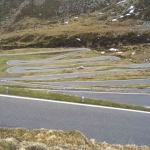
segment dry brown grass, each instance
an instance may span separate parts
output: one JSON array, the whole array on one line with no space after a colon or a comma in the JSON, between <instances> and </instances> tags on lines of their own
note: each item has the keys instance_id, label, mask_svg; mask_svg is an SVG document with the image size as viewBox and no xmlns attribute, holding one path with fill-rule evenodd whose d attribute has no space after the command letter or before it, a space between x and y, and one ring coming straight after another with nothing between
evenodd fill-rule
<instances>
[{"instance_id":1,"label":"dry brown grass","mask_svg":"<svg viewBox=\"0 0 150 150\"><path fill-rule=\"evenodd\" d=\"M3 54L14 54L17 53L15 54L22 53L34 52L38 52L49 51L60 50L64 48L22 48L20 49L15 49L7 51L6 50L2 50L0 51L2 55Z\"/></svg>"},{"instance_id":2,"label":"dry brown grass","mask_svg":"<svg viewBox=\"0 0 150 150\"><path fill-rule=\"evenodd\" d=\"M0 138L1 136L0 143L0 150L150 150L150 147L144 146L139 147L135 145L111 145L105 142L101 143L97 142L93 139L88 140L83 134L77 131L65 131L47 130L45 129L35 130L17 129L10 129L0 128Z\"/></svg>"},{"instance_id":3,"label":"dry brown grass","mask_svg":"<svg viewBox=\"0 0 150 150\"><path fill-rule=\"evenodd\" d=\"M120 54L122 55L120 56L124 56L123 57L131 59L135 62L146 62L147 59L150 59L150 45L142 44L138 45L128 46L123 46L119 49L125 53ZM134 52L135 52L135 54L131 54Z\"/></svg>"},{"instance_id":4,"label":"dry brown grass","mask_svg":"<svg viewBox=\"0 0 150 150\"><path fill-rule=\"evenodd\" d=\"M100 56L100 52L95 50L91 50L93 51L85 52L80 52L70 56L68 56L62 59L62 60L65 59L65 60L68 59L78 59L85 58L96 57Z\"/></svg>"},{"instance_id":5,"label":"dry brown grass","mask_svg":"<svg viewBox=\"0 0 150 150\"><path fill-rule=\"evenodd\" d=\"M32 18L27 19L29 20L19 22L18 25L19 26L26 28L18 31L17 30L13 32L5 34L1 34L0 37L1 38L8 38L14 36L21 36L29 34L40 35L47 35L54 36L64 34L71 36L82 33L92 33L90 32L96 33L100 33L101 35L105 35L106 32L113 32L117 34L120 34L128 32L132 30L133 31L139 31L139 27L131 27L129 26L131 21L133 20L126 20L126 22L115 23L111 22L107 22L99 19L93 16L89 17L84 16L80 16L79 19L75 20L77 19L72 18L69 20L69 24L63 25L58 22L59 23L55 24L46 25L48 21L38 22L39 26L38 27L34 27L36 21Z\"/></svg>"}]
</instances>

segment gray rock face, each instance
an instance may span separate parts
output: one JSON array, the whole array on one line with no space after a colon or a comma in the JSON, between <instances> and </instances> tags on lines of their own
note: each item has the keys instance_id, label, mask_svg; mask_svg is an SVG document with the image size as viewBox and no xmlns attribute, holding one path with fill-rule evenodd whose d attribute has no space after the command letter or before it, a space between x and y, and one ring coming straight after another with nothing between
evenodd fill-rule
<instances>
[{"instance_id":1,"label":"gray rock face","mask_svg":"<svg viewBox=\"0 0 150 150\"><path fill-rule=\"evenodd\" d=\"M100 5L106 5L107 1L105 0L64 0L60 7L59 8L59 12L63 12L67 11L71 12L82 13L86 11L88 9L94 8Z\"/></svg>"}]
</instances>

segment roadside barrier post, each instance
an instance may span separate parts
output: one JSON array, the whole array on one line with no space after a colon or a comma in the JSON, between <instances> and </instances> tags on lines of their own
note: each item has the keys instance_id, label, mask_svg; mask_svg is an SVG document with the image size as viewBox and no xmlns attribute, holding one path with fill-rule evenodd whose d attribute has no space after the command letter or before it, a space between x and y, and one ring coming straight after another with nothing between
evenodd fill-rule
<instances>
[{"instance_id":1,"label":"roadside barrier post","mask_svg":"<svg viewBox=\"0 0 150 150\"><path fill-rule=\"evenodd\" d=\"M9 94L9 87L6 87L6 94Z\"/></svg>"},{"instance_id":2,"label":"roadside barrier post","mask_svg":"<svg viewBox=\"0 0 150 150\"><path fill-rule=\"evenodd\" d=\"M82 103L84 103L84 96L82 96Z\"/></svg>"}]
</instances>

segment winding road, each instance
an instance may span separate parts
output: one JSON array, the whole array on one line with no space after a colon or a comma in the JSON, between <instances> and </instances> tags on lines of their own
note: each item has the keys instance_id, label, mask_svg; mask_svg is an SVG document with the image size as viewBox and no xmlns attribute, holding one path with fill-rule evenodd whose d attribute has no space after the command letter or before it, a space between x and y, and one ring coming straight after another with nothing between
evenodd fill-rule
<instances>
[{"instance_id":1,"label":"winding road","mask_svg":"<svg viewBox=\"0 0 150 150\"><path fill-rule=\"evenodd\" d=\"M101 142L105 141L111 144L133 144L150 146L150 112L145 112L128 110L113 108L80 104L76 104L63 102L58 102L51 100L46 100L27 98L5 95L0 95L0 127L23 127L31 129L37 129L42 128L64 130L78 130L85 134L89 138L93 138ZM107 74L111 72L124 72L142 70L148 70L150 66L149 62L144 64L123 65L124 69L116 69L101 71L86 72L78 73L56 74L36 76L22 76L0 77L0 84L10 84L32 86L36 89L39 87L48 90L55 92L64 93L72 95L84 96L89 98L102 99L119 102L121 103L132 104L146 107L150 107L150 89L148 88L141 89L135 88L122 88L118 91L110 90L110 88L105 88L113 85L138 84L150 84L150 79L119 80L105 81L92 81L68 82L70 81L62 82L45 82L44 80L68 78L75 78L81 76L89 76L99 74ZM89 49L77 49L63 50L70 53L42 60L10 60L6 63L13 66L5 71L12 74L16 73L35 72L51 72L63 69L75 69L60 65L50 65L45 67L35 66L28 66L28 64L39 64L56 61L60 64L64 62L72 63L73 62L91 63L95 61L117 61L121 59L113 56L104 56L80 59L63 59L68 56L85 51L89 51ZM93 86L102 86L104 91L95 91L84 88L76 88L76 86L90 86L92 90ZM32 53L12 54L15 55L36 54L36 52ZM33 80L37 82L23 83L19 81L29 81ZM10 54L0 55L1 56L9 56ZM93 67L98 67L100 66L93 65ZM46 50L42 53L48 53ZM49 53L57 52L55 51ZM42 82L37 81L41 80Z\"/></svg>"},{"instance_id":2,"label":"winding road","mask_svg":"<svg viewBox=\"0 0 150 150\"><path fill-rule=\"evenodd\" d=\"M87 52L91 50L87 48L78 48L76 49L69 49L65 50L65 49L50 51L38 52L34 52L14 54L5 54L0 56L20 55L39 54L45 53L44 54L50 53L69 52L66 54L61 54L57 56L51 58L36 60L10 60L6 63L9 65L16 65L7 69L6 72L13 74L16 73L39 72L50 72L50 75L26 76L22 76L0 77L1 83L25 85L28 86L33 86L37 87L38 86L45 88L51 89L56 92L80 96L84 96L89 98L93 98L98 100L101 99L118 102L122 103L131 104L147 107L150 107L150 88L146 88L142 89L138 88L123 88L115 89L107 88L110 86L126 84L146 84L150 83L149 79L134 80L110 81L96 81L88 82L90 81L82 82L84 81L76 82L43 82L46 80L62 79L67 78L65 79L72 78L96 75L101 74L105 74L121 72L132 72L140 70L148 70L150 66L150 63L138 64L134 64L122 65L123 69L116 69L99 71L95 71L85 72L73 73L69 73L55 74L56 71L67 70L76 70L76 68L69 67L69 64L73 62L81 62L87 64L97 61L109 61L109 62L113 61L120 60L120 58L113 56L103 56L86 58L74 59L65 59L65 57L78 53ZM99 91L89 91L89 88L86 92L85 88L73 88L76 86L91 86L91 90L93 86L108 86L102 88L105 90ZM18 81L30 81L36 81L39 83L29 84L21 83ZM33 66L31 65L38 64L49 63L54 65L44 66ZM101 68L102 66L93 65L93 67L84 67L90 70L97 68ZM55 66L53 63L54 61L58 63ZM63 62L68 63L68 65L64 65ZM39 80L44 81L42 82L38 82ZM19 82L13 82L14 80ZM30 66L25 66L29 64Z\"/></svg>"}]
</instances>

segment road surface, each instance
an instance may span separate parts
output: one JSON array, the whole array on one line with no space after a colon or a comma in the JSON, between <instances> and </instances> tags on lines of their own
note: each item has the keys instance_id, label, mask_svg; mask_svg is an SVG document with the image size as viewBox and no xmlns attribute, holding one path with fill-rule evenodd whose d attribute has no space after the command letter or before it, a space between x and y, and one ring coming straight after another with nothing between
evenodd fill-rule
<instances>
[{"instance_id":1,"label":"road surface","mask_svg":"<svg viewBox=\"0 0 150 150\"><path fill-rule=\"evenodd\" d=\"M94 138L96 141L101 142L105 141L111 144L128 144L145 145L150 146L150 113L146 112L127 110L97 106L93 106L81 104L77 104L44 100L17 97L13 96L8 96L0 95L0 127L22 127L30 129L37 129L42 128L60 130L77 130L82 132L88 139ZM123 69L117 69L101 71L89 72L76 73L62 74L58 74L38 76L24 76L0 77L0 84L11 84L31 86L41 86L43 89L43 86L50 87L56 86L64 88L69 87L73 88L73 86L100 86L130 84L143 84L150 83L150 79L134 80L110 81L74 82L44 82L46 80L68 78L73 78L81 76L89 76L99 74L107 74L113 72L124 72L142 70L146 70L150 68L150 64L146 63L147 64L125 65ZM34 72L53 71L49 69L58 69L64 66L49 66L45 67L35 66L29 66L26 64L34 64L57 61L60 63L66 62L71 63L75 61L77 62L94 63L90 61L98 60L99 61L108 61L119 60L118 57L107 56L90 58L80 59L75 59L59 60L80 51L89 51L89 49L81 49L73 49L71 53L43 60L11 60L6 63L9 65L22 65L20 66L14 66L5 71L11 73ZM71 95L76 95L83 96L91 98L100 99L104 99L123 103L134 104L143 106L148 107L150 106L150 98L149 94L135 93L100 92L79 90L66 90L58 89L60 90L55 92L69 93ZM37 83L24 83L18 82L21 80L37 80ZM36 54L34 53L23 53L21 54L12 54L15 55ZM38 83L38 80L43 80L43 82Z\"/></svg>"},{"instance_id":2,"label":"road surface","mask_svg":"<svg viewBox=\"0 0 150 150\"><path fill-rule=\"evenodd\" d=\"M150 113L148 112L133 111L111 108L96 106L87 105L81 104L77 104L51 101L36 99L25 98L8 96L0 95L0 127L6 127L10 128L22 127L30 129L37 129L44 128L48 129L65 130L77 130L82 132L89 139L94 139L99 142L105 141L111 144L128 144L145 145L150 146Z\"/></svg>"},{"instance_id":3,"label":"road surface","mask_svg":"<svg viewBox=\"0 0 150 150\"><path fill-rule=\"evenodd\" d=\"M89 91L69 90L52 90L50 91L55 92L67 94L69 95L82 97L83 95L86 98L90 98L98 100L105 100L109 101L116 102L124 104L130 104L138 106L142 106L145 107L150 108L150 94L144 93L133 93L129 92L131 93L119 92L107 92Z\"/></svg>"}]
</instances>

